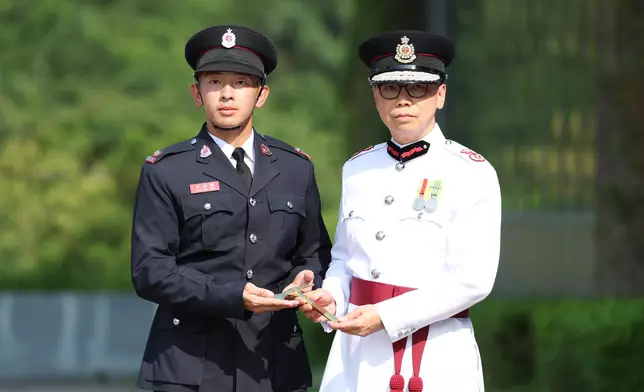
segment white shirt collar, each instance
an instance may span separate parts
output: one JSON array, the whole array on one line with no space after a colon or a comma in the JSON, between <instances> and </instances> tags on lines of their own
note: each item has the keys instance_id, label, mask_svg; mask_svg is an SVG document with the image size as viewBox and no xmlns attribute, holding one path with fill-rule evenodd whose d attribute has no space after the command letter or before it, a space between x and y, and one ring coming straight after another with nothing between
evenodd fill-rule
<instances>
[{"instance_id":1,"label":"white shirt collar","mask_svg":"<svg viewBox=\"0 0 644 392\"><path fill-rule=\"evenodd\" d=\"M254 139L255 133L253 129L250 135L241 147L244 149L245 155L245 160L248 159L251 163L255 163ZM235 148L231 145L222 139L215 136L209 133L209 134L214 141L220 148L224 154L228 159L232 159L232 155Z\"/></svg>"}]
</instances>

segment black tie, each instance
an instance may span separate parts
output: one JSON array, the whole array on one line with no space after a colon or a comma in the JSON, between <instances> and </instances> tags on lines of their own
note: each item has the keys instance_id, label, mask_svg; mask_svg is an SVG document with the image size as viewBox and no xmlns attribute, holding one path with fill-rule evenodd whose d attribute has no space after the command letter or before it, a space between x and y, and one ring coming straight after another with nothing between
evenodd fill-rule
<instances>
[{"instance_id":1,"label":"black tie","mask_svg":"<svg viewBox=\"0 0 644 392\"><path fill-rule=\"evenodd\" d=\"M236 166L236 170L239 175L246 186L249 191L251 186L252 180L252 175L249 167L245 164L244 160L244 156L245 152L243 148L239 147L234 149L232 156L237 162Z\"/></svg>"}]
</instances>

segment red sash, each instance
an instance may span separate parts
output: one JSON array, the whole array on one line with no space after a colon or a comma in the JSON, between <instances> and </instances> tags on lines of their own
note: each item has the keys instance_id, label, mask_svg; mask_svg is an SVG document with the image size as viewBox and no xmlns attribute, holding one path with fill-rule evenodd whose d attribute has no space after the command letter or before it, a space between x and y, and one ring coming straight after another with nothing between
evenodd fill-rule
<instances>
[{"instance_id":1,"label":"red sash","mask_svg":"<svg viewBox=\"0 0 644 392\"><path fill-rule=\"evenodd\" d=\"M352 280L350 301L353 305L360 306L378 303L416 289L359 279L354 277ZM419 375L422 358L429 330L429 326L425 326L412 334L412 360L414 376L409 379L409 392L421 392L423 388L423 383ZM393 343L395 374L391 377L390 384L391 392L403 392L405 384L404 378L400 375L403 357L406 346L407 338L403 338ZM469 318L469 308L451 317L454 318Z\"/></svg>"}]
</instances>

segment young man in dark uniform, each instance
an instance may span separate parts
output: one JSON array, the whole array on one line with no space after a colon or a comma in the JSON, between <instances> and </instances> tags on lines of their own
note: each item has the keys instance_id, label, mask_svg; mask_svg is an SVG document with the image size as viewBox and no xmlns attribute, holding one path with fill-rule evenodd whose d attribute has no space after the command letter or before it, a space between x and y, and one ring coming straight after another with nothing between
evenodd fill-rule
<instances>
[{"instance_id":1,"label":"young man in dark uniform","mask_svg":"<svg viewBox=\"0 0 644 392\"><path fill-rule=\"evenodd\" d=\"M330 260L330 240L321 215L320 198L313 165L306 154L279 140L260 134L253 126L253 110L263 106L270 93L265 79L277 66L277 51L265 36L249 28L233 25L209 27L189 38L185 48L185 58L194 71L195 83L190 87L195 103L205 108L206 120L196 137L157 151L146 159L140 176L134 209L131 269L133 284L138 295L159 305L151 327L137 384L140 388L159 391L276 392L305 391L311 384L311 373L296 312L299 302L272 298L289 287L310 284L320 286Z\"/></svg>"}]
</instances>

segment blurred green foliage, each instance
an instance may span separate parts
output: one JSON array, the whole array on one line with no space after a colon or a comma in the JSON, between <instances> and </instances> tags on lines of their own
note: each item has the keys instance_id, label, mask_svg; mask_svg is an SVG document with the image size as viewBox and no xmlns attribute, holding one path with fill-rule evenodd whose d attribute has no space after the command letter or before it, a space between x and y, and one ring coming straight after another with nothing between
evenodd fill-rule
<instances>
[{"instance_id":1,"label":"blurred green foliage","mask_svg":"<svg viewBox=\"0 0 644 392\"><path fill-rule=\"evenodd\" d=\"M182 55L186 39L204 26L221 23L246 24L262 30L274 40L280 55L277 71L268 79L271 92L267 105L256 112L255 125L259 131L283 139L312 155L322 194L324 216L330 231L334 233L342 163L355 151L388 137L377 115L366 80L367 70L357 59L356 46L368 35L395 28L427 29L427 0L412 0L403 9L393 2L377 7L365 0L337 0L322 2L290 0L265 2L261 8L252 0L186 1L131 2L124 0L42 0L36 5L17 0L4 0L0 6L0 182L0 254L3 260L0 287L7 289L129 289L129 239L133 197L142 160L156 149L194 136L203 121L203 110L194 106L188 90L193 76ZM594 157L593 78L594 42L591 35L597 2L542 0L450 1L448 11L450 34L457 42L457 57L451 69L444 131L450 137L484 154L499 171L506 210L589 210L593 199Z\"/></svg>"},{"instance_id":2,"label":"blurred green foliage","mask_svg":"<svg viewBox=\"0 0 644 392\"><path fill-rule=\"evenodd\" d=\"M447 109L447 126L453 137L481 153L496 166L504 192L504 208L514 210L585 212L592 210L594 201L596 116L596 52L598 0L493 0L456 0L450 3L452 8L450 30L460 46L450 73Z\"/></svg>"},{"instance_id":3,"label":"blurred green foliage","mask_svg":"<svg viewBox=\"0 0 644 392\"><path fill-rule=\"evenodd\" d=\"M277 72L269 78L270 95L266 106L256 111L255 124L258 131L283 139L309 153L314 161L324 204L324 215L332 232L335 225L341 165L349 154L343 148L341 133L347 112L336 98L340 87L335 79L342 69L345 55L343 35L352 12L349 1L305 2L294 0L272 1L270 9L255 6L256 2L248 0L207 2L201 0L140 2L121 0L44 0L35 5L19 0L6 0L0 6L0 180L0 253L2 257L1 289L131 289L129 274L129 250L131 211L140 168L146 156L159 148L190 138L198 132L205 116L188 95L193 73L183 58L184 43L195 31L212 24L246 24L262 30L275 41L280 55Z\"/></svg>"},{"instance_id":4,"label":"blurred green foliage","mask_svg":"<svg viewBox=\"0 0 644 392\"><path fill-rule=\"evenodd\" d=\"M598 392L639 390L644 382L644 373L637 370L644 367L644 337L641 333L644 323L644 301L640 300L605 300L521 301L507 301L491 300L474 308L472 316L482 354L486 380L492 391L505 392L553 392L576 391Z\"/></svg>"}]
</instances>

